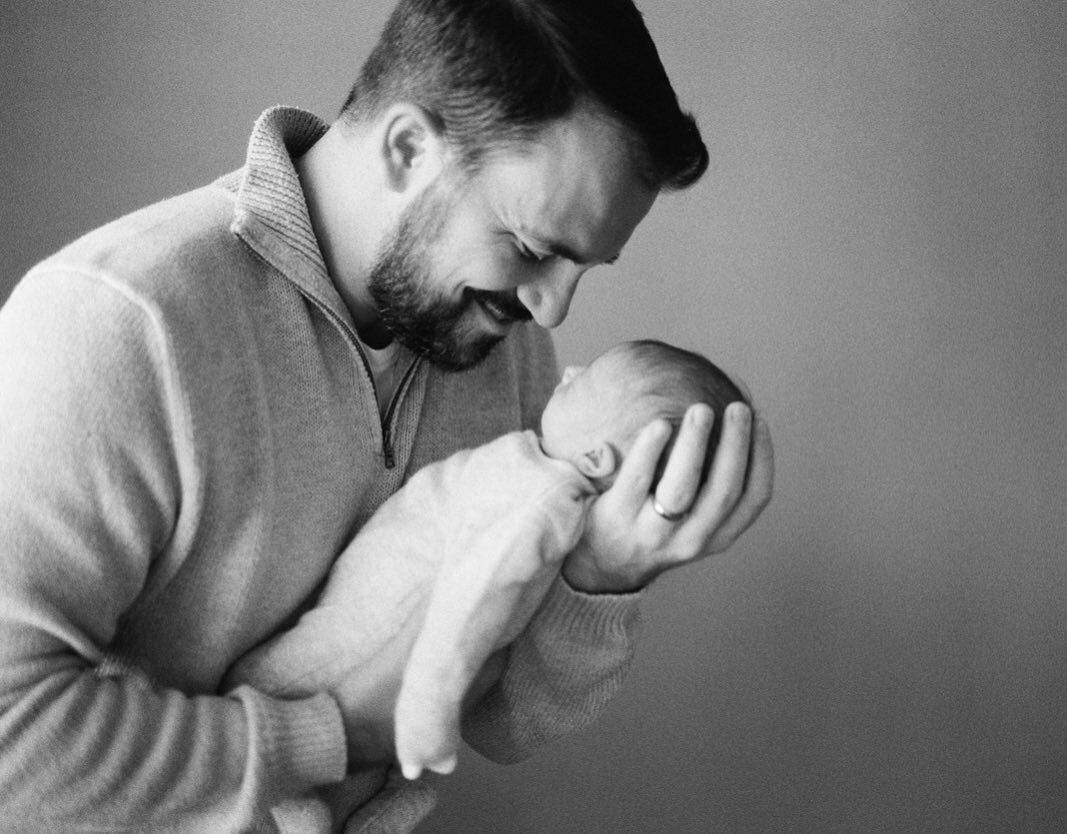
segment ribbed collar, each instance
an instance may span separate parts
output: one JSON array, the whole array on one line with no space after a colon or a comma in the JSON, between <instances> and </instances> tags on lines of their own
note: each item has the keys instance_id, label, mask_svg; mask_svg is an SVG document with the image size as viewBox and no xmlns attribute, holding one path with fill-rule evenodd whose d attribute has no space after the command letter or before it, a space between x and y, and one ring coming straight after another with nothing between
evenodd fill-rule
<instances>
[{"instance_id":1,"label":"ribbed collar","mask_svg":"<svg viewBox=\"0 0 1067 834\"><path fill-rule=\"evenodd\" d=\"M292 160L307 151L328 130L328 125L315 115L296 108L278 106L266 110L256 121L249 142L245 166L238 174L237 196L231 231L242 239L261 257L298 286L301 290L329 306L351 326L351 317L329 275L313 229L300 181Z\"/></svg>"}]
</instances>

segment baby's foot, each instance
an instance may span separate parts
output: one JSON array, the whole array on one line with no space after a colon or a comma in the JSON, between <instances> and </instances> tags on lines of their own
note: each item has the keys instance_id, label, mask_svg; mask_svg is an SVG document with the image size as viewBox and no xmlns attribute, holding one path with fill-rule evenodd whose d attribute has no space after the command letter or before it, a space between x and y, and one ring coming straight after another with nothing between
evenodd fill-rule
<instances>
[{"instance_id":1,"label":"baby's foot","mask_svg":"<svg viewBox=\"0 0 1067 834\"><path fill-rule=\"evenodd\" d=\"M428 616L405 668L403 682L396 702L394 714L396 753L403 775L409 779L416 779L425 768L441 774L449 774L455 769L460 736L459 728L462 698L468 686L467 657L445 648L445 640L427 638L426 628L430 620ZM444 636L439 630L435 636Z\"/></svg>"}]
</instances>

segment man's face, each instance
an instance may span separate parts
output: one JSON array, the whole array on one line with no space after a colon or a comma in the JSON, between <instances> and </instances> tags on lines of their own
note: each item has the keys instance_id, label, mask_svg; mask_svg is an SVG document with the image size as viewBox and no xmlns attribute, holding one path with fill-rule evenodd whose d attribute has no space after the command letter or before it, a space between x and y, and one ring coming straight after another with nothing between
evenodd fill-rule
<instances>
[{"instance_id":1,"label":"man's face","mask_svg":"<svg viewBox=\"0 0 1067 834\"><path fill-rule=\"evenodd\" d=\"M449 170L410 203L370 271L368 287L384 323L402 343L446 370L465 369L484 359L515 322L531 318L549 329L563 322L581 274L593 266L614 261L657 195L639 179L620 129L581 108L565 118L552 123L520 153L514 150L491 155L479 172L465 181Z\"/></svg>"}]
</instances>

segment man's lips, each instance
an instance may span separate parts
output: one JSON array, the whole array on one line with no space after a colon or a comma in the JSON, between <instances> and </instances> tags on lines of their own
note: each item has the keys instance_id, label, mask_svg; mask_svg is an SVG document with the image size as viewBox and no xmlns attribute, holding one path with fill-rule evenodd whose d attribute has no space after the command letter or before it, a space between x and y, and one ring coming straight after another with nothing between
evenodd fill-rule
<instances>
[{"instance_id":1,"label":"man's lips","mask_svg":"<svg viewBox=\"0 0 1067 834\"><path fill-rule=\"evenodd\" d=\"M505 325L521 321L529 321L532 317L530 311L515 298L506 294L483 290L468 288L465 293L469 299L476 302L498 323Z\"/></svg>"}]
</instances>

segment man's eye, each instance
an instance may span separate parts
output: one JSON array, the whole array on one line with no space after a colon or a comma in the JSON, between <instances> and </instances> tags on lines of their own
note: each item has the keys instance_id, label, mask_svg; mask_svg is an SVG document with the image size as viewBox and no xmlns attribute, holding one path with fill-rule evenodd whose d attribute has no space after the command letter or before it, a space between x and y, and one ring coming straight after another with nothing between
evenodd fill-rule
<instances>
[{"instance_id":1,"label":"man's eye","mask_svg":"<svg viewBox=\"0 0 1067 834\"><path fill-rule=\"evenodd\" d=\"M547 259L550 255L544 255L533 251L520 241L516 241L516 245L520 254L523 259L536 263L540 263Z\"/></svg>"}]
</instances>

